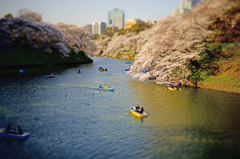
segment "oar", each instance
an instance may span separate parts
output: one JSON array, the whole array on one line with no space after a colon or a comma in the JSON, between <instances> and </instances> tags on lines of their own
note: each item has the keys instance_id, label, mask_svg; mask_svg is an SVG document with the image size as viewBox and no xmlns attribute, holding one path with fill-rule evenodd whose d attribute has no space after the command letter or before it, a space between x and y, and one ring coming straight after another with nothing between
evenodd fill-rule
<instances>
[{"instance_id":1,"label":"oar","mask_svg":"<svg viewBox=\"0 0 240 159\"><path fill-rule=\"evenodd\" d=\"M147 113L149 115L151 114L145 111L143 112Z\"/></svg>"}]
</instances>

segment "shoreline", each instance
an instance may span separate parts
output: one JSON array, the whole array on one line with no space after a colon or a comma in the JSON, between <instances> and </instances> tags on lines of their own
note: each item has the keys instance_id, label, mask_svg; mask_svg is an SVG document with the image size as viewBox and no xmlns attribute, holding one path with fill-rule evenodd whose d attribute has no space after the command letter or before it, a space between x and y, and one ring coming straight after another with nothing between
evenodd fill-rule
<instances>
[{"instance_id":1,"label":"shoreline","mask_svg":"<svg viewBox=\"0 0 240 159\"><path fill-rule=\"evenodd\" d=\"M232 93L240 94L240 86L226 84L222 83L218 83L202 81L190 81L190 84L181 83L181 85L185 87L189 87L205 89L217 91L223 92ZM115 59L121 59L121 58L105 56L99 56L99 55L96 57L103 57L101 58L107 57ZM134 61L134 59L126 59L125 57L125 60L129 60ZM157 82L154 83L158 84Z\"/></svg>"}]
</instances>

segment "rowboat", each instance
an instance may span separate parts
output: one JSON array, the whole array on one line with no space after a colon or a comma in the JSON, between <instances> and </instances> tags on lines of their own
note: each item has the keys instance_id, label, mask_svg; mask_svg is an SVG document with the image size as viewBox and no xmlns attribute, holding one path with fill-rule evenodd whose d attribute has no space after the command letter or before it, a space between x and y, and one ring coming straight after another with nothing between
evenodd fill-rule
<instances>
[{"instance_id":1,"label":"rowboat","mask_svg":"<svg viewBox=\"0 0 240 159\"><path fill-rule=\"evenodd\" d=\"M136 112L136 107L131 106L130 108L130 112L134 115L138 117L147 117L148 115L148 113L144 112L142 114L138 112Z\"/></svg>"},{"instance_id":2,"label":"rowboat","mask_svg":"<svg viewBox=\"0 0 240 159\"><path fill-rule=\"evenodd\" d=\"M99 71L107 71L109 70L99 69Z\"/></svg>"},{"instance_id":3,"label":"rowboat","mask_svg":"<svg viewBox=\"0 0 240 159\"><path fill-rule=\"evenodd\" d=\"M18 134L17 132L13 132L5 133L4 130L6 129L1 129L0 127L0 137L4 137L18 139L27 139L29 137L29 133L26 132L22 134Z\"/></svg>"},{"instance_id":4,"label":"rowboat","mask_svg":"<svg viewBox=\"0 0 240 159\"><path fill-rule=\"evenodd\" d=\"M132 64L132 62L128 62L130 61L126 62L124 63L126 64Z\"/></svg>"},{"instance_id":5,"label":"rowboat","mask_svg":"<svg viewBox=\"0 0 240 159\"><path fill-rule=\"evenodd\" d=\"M174 87L175 88L172 88L168 86L168 87L169 90L173 90L174 91L178 89Z\"/></svg>"},{"instance_id":6,"label":"rowboat","mask_svg":"<svg viewBox=\"0 0 240 159\"><path fill-rule=\"evenodd\" d=\"M52 78L56 76L53 75L47 75L46 78Z\"/></svg>"},{"instance_id":7,"label":"rowboat","mask_svg":"<svg viewBox=\"0 0 240 159\"><path fill-rule=\"evenodd\" d=\"M112 88L99 88L96 90L109 91L114 91L116 89Z\"/></svg>"}]
</instances>

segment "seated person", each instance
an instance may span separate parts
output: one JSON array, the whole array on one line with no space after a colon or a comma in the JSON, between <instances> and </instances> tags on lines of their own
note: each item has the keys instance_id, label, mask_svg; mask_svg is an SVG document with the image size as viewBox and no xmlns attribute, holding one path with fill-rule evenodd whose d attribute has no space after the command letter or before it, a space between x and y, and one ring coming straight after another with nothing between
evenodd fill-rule
<instances>
[{"instance_id":1,"label":"seated person","mask_svg":"<svg viewBox=\"0 0 240 159\"><path fill-rule=\"evenodd\" d=\"M18 128L18 134L23 134L23 131L19 125Z\"/></svg>"},{"instance_id":2,"label":"seated person","mask_svg":"<svg viewBox=\"0 0 240 159\"><path fill-rule=\"evenodd\" d=\"M139 113L142 114L143 114L144 110L144 108L142 106Z\"/></svg>"},{"instance_id":3,"label":"seated person","mask_svg":"<svg viewBox=\"0 0 240 159\"><path fill-rule=\"evenodd\" d=\"M140 106L139 108L139 104L137 104L136 108L136 112L139 112Z\"/></svg>"},{"instance_id":4,"label":"seated person","mask_svg":"<svg viewBox=\"0 0 240 159\"><path fill-rule=\"evenodd\" d=\"M107 71L107 68L105 68L105 71Z\"/></svg>"},{"instance_id":5,"label":"seated person","mask_svg":"<svg viewBox=\"0 0 240 159\"><path fill-rule=\"evenodd\" d=\"M80 72L80 69L78 69L78 72Z\"/></svg>"},{"instance_id":6,"label":"seated person","mask_svg":"<svg viewBox=\"0 0 240 159\"><path fill-rule=\"evenodd\" d=\"M99 67L99 69L102 69L102 67Z\"/></svg>"},{"instance_id":7,"label":"seated person","mask_svg":"<svg viewBox=\"0 0 240 159\"><path fill-rule=\"evenodd\" d=\"M102 89L102 85L101 85L98 87Z\"/></svg>"},{"instance_id":8,"label":"seated person","mask_svg":"<svg viewBox=\"0 0 240 159\"><path fill-rule=\"evenodd\" d=\"M173 88L174 88L173 84L170 84L170 87Z\"/></svg>"},{"instance_id":9,"label":"seated person","mask_svg":"<svg viewBox=\"0 0 240 159\"><path fill-rule=\"evenodd\" d=\"M5 132L8 133L12 130L11 124L8 124L5 129Z\"/></svg>"},{"instance_id":10,"label":"seated person","mask_svg":"<svg viewBox=\"0 0 240 159\"><path fill-rule=\"evenodd\" d=\"M108 89L108 86L105 84L104 88Z\"/></svg>"}]
</instances>

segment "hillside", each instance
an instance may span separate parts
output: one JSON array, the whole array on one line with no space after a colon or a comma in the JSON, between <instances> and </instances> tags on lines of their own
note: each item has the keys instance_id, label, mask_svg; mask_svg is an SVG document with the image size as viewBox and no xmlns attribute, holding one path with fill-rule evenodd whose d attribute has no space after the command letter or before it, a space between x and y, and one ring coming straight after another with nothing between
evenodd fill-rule
<instances>
[{"instance_id":1,"label":"hillside","mask_svg":"<svg viewBox=\"0 0 240 159\"><path fill-rule=\"evenodd\" d=\"M46 23L39 21L34 21L34 19L30 19L21 17L17 17L15 18L1 18L0 21L0 39L0 67L3 68L17 67L44 66L50 66L63 64L93 62L88 56L92 56L96 48L95 44L91 42L92 36L88 31L82 28L72 25L68 25L60 23L55 25Z\"/></svg>"},{"instance_id":2,"label":"hillside","mask_svg":"<svg viewBox=\"0 0 240 159\"><path fill-rule=\"evenodd\" d=\"M239 1L235 0L206 0L201 2L190 12L183 16L171 17L166 17L158 21L156 25L137 34L130 33L125 35L115 35L111 38L99 40L95 43L98 47L97 55L101 54L104 55L114 57L134 55L134 62L128 74L135 78L139 78L139 80L147 80L152 77L157 77L156 83L161 84L168 82L178 82L184 85L199 87L202 85L197 82L216 82L229 85L238 85L238 79L239 69L235 69L239 64L239 57L237 45L232 45L239 42L239 35L237 29L239 26ZM229 64L234 60L236 64ZM237 38L228 38L232 36ZM224 21L219 21L220 19ZM223 78L226 80L221 80Z\"/></svg>"}]
</instances>

